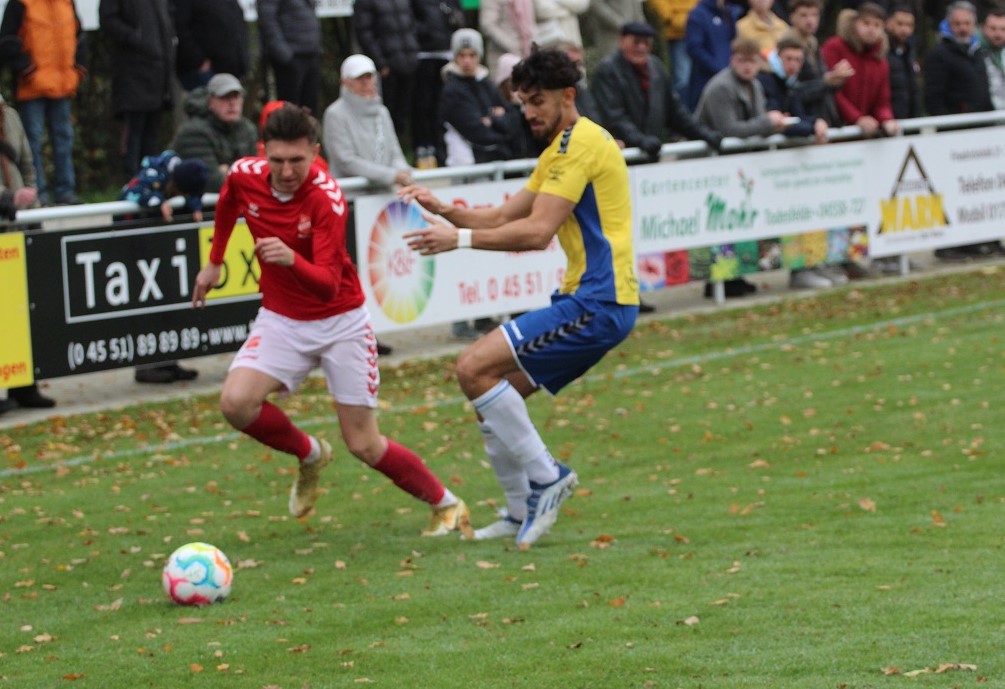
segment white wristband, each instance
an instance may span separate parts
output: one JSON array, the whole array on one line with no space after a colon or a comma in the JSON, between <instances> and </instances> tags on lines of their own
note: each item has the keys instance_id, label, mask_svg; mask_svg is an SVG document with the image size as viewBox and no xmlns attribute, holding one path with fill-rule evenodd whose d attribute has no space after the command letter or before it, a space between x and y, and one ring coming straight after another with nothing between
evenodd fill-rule
<instances>
[{"instance_id":1,"label":"white wristband","mask_svg":"<svg viewBox=\"0 0 1005 689\"><path fill-rule=\"evenodd\" d=\"M457 248L459 249L472 247L472 230L467 228L458 228L457 233Z\"/></svg>"}]
</instances>

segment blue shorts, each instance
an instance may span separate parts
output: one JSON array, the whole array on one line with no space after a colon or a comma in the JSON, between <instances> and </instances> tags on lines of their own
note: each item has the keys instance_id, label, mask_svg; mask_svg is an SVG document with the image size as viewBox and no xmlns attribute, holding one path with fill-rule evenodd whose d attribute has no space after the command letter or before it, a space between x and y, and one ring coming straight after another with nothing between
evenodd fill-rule
<instances>
[{"instance_id":1,"label":"blue shorts","mask_svg":"<svg viewBox=\"0 0 1005 689\"><path fill-rule=\"evenodd\" d=\"M567 294L555 293L550 307L526 313L502 325L518 365L536 386L543 387L553 394L582 375L603 358L605 354L624 340L633 328L638 312L638 306L594 301Z\"/></svg>"}]
</instances>

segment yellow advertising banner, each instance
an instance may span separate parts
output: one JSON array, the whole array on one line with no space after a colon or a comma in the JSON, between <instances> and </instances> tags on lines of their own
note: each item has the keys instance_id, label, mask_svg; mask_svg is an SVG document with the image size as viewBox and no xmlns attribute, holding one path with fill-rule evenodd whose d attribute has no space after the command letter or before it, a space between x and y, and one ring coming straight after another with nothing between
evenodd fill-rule
<instances>
[{"instance_id":1,"label":"yellow advertising banner","mask_svg":"<svg viewBox=\"0 0 1005 689\"><path fill-rule=\"evenodd\" d=\"M236 225L228 243L218 287L209 291L206 301L241 297L257 294L259 290L260 269L255 252L254 240L246 224L242 222ZM200 265L204 265L208 262L212 243L213 227L207 226L199 229L200 247Z\"/></svg>"},{"instance_id":2,"label":"yellow advertising banner","mask_svg":"<svg viewBox=\"0 0 1005 689\"><path fill-rule=\"evenodd\" d=\"M0 338L0 386L7 388L28 385L34 382L34 374L31 344L24 233L0 233L0 293L3 297L0 301L0 323L3 323L4 336Z\"/></svg>"}]
</instances>

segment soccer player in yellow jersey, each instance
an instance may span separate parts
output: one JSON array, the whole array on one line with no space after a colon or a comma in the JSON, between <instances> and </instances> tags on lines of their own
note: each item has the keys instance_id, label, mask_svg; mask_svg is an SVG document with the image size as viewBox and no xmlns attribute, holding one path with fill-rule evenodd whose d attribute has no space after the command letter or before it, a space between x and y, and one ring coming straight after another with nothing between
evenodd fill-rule
<instances>
[{"instance_id":1,"label":"soccer player in yellow jersey","mask_svg":"<svg viewBox=\"0 0 1005 689\"><path fill-rule=\"evenodd\" d=\"M533 135L548 144L526 186L497 208L462 208L442 202L427 189L412 184L398 192L405 201L414 201L444 219L406 235L411 247L425 255L466 248L501 251L541 250L557 235L568 259L565 280L549 307L519 316L472 344L458 359L457 374L460 387L476 408L487 453L508 501L499 521L475 532L475 539L515 536L518 546L527 548L554 525L561 503L570 496L577 482L576 472L555 460L530 420L524 398L543 387L553 394L586 372L630 333L638 313L639 297L632 244L628 173L620 149L608 132L576 111L575 100L579 69L562 51L538 49L512 69L512 80Z\"/></svg>"}]
</instances>

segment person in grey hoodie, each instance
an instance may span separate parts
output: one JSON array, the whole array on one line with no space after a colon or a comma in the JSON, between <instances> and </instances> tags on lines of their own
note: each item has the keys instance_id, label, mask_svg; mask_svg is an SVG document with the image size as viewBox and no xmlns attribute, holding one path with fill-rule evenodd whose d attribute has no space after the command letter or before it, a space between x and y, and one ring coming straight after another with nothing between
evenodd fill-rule
<instances>
[{"instance_id":1,"label":"person in grey hoodie","mask_svg":"<svg viewBox=\"0 0 1005 689\"><path fill-rule=\"evenodd\" d=\"M372 190L389 191L396 185L409 185L412 180L412 170L405 159L388 109L384 106L378 90L377 69L374 62L366 55L357 54L347 57L341 67L341 94L326 110L323 117L323 143L331 174L335 177L362 176L370 181Z\"/></svg>"}]
</instances>

